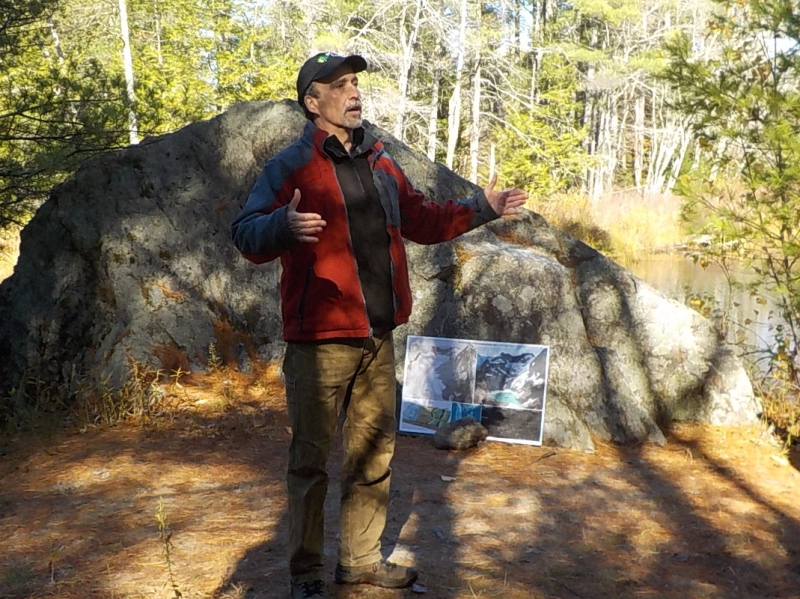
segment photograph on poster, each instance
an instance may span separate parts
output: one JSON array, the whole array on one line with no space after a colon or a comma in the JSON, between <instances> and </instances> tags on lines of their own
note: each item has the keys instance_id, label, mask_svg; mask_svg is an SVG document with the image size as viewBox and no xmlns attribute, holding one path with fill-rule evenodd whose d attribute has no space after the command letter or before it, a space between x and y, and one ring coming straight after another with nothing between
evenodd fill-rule
<instances>
[{"instance_id":1,"label":"photograph on poster","mask_svg":"<svg viewBox=\"0 0 800 599\"><path fill-rule=\"evenodd\" d=\"M400 418L400 428L405 431L431 434L452 420L452 404L449 402L418 402L410 401L402 403Z\"/></svg>"},{"instance_id":2,"label":"photograph on poster","mask_svg":"<svg viewBox=\"0 0 800 599\"><path fill-rule=\"evenodd\" d=\"M545 375L547 364L547 348L542 346L506 345L493 343L481 345L478 352L474 402L489 406L543 410L544 398Z\"/></svg>"},{"instance_id":3,"label":"photograph on poster","mask_svg":"<svg viewBox=\"0 0 800 599\"><path fill-rule=\"evenodd\" d=\"M449 421L470 417L481 422L489 431L490 438L503 441L537 444L541 444L544 417L549 349L546 345L518 344L417 336L408 336L400 424L400 430L404 432L418 432L431 434Z\"/></svg>"},{"instance_id":4,"label":"photograph on poster","mask_svg":"<svg viewBox=\"0 0 800 599\"><path fill-rule=\"evenodd\" d=\"M462 403L452 403L452 416L451 418L453 421L468 417L480 422L482 417L483 406L479 405Z\"/></svg>"},{"instance_id":5,"label":"photograph on poster","mask_svg":"<svg viewBox=\"0 0 800 599\"><path fill-rule=\"evenodd\" d=\"M472 402L472 395L474 386L476 351L474 343L451 339L408 336L404 383L404 394L410 398L433 401L455 401L468 403Z\"/></svg>"}]
</instances>

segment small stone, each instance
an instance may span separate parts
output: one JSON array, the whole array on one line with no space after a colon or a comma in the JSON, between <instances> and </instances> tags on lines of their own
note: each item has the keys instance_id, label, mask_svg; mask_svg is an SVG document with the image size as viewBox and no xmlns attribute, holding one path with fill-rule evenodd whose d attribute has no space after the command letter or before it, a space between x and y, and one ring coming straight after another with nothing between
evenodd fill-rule
<instances>
[{"instance_id":1,"label":"small stone","mask_svg":"<svg viewBox=\"0 0 800 599\"><path fill-rule=\"evenodd\" d=\"M461 450L467 449L475 446L480 442L486 439L488 435L488 430L482 425L474 419L470 417L466 417L449 423L435 432L433 441L436 448L448 450L452 449Z\"/></svg>"}]
</instances>

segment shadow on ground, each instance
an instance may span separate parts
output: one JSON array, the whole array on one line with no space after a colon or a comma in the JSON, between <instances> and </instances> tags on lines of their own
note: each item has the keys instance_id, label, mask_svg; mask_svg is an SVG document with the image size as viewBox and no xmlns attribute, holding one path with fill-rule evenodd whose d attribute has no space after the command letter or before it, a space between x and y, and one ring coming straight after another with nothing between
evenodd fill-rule
<instances>
[{"instance_id":1,"label":"shadow on ground","mask_svg":"<svg viewBox=\"0 0 800 599\"><path fill-rule=\"evenodd\" d=\"M795 510L800 487L796 453L791 454L793 467L780 464L776 446L759 440L759 430L679 426L671 432L668 446L600 447L594 455L550 448L488 443L464 453L436 451L427 436L398 438L387 545L398 561L417 563L429 598L455 599L481 597L576 599L656 597L662 599L694 597L733 599L796 598L800 587L800 518ZM60 434L43 443L16 436L0 468L0 597L17 599L178 597L191 598L282 598L287 596L284 477L289 437L282 397L267 386L216 405L201 387L185 390L186 398L146 425L128 424ZM411 598L412 592L331 585L328 590L336 597ZM336 539L336 478L328 505L327 570L332 580ZM168 524L167 536L160 535L157 520L159 501Z\"/></svg>"}]
</instances>

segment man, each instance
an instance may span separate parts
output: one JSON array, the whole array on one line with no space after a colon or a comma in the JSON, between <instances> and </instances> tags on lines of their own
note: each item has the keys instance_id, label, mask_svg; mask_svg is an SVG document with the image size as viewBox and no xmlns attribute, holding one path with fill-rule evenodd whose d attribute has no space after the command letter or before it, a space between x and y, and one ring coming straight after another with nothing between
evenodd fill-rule
<instances>
[{"instance_id":1,"label":"man","mask_svg":"<svg viewBox=\"0 0 800 599\"><path fill-rule=\"evenodd\" d=\"M335 581L341 584L370 584L390 588L409 587L416 579L417 571L382 560L380 540L385 525L396 431L393 329L407 321L412 307L403 238L427 245L448 240L498 217L518 213L527 196L522 190L494 191L495 177L485 190L466 200L438 205L417 192L377 139L363 128L358 74L368 67L363 57L320 53L306 61L297 75L297 97L309 121L301 138L266 163L232 229L233 241L245 257L259 264L280 257L283 335L287 345L283 367L292 433L288 472L289 564L293 599L324 597L323 562L323 506L328 484L327 463L338 420L342 420L343 457L340 505L340 536Z\"/></svg>"}]
</instances>

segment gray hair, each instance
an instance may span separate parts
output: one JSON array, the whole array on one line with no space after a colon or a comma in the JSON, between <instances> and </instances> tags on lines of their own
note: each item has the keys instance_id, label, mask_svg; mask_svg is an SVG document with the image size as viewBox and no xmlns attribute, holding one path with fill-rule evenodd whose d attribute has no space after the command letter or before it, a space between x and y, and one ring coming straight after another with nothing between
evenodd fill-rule
<instances>
[{"instance_id":1,"label":"gray hair","mask_svg":"<svg viewBox=\"0 0 800 599\"><path fill-rule=\"evenodd\" d=\"M320 98L320 93L315 81L312 81L304 94L304 99L306 95L315 98ZM311 121L315 119L317 115L311 112L306 108L305 103L303 98L302 107L306 118Z\"/></svg>"}]
</instances>

